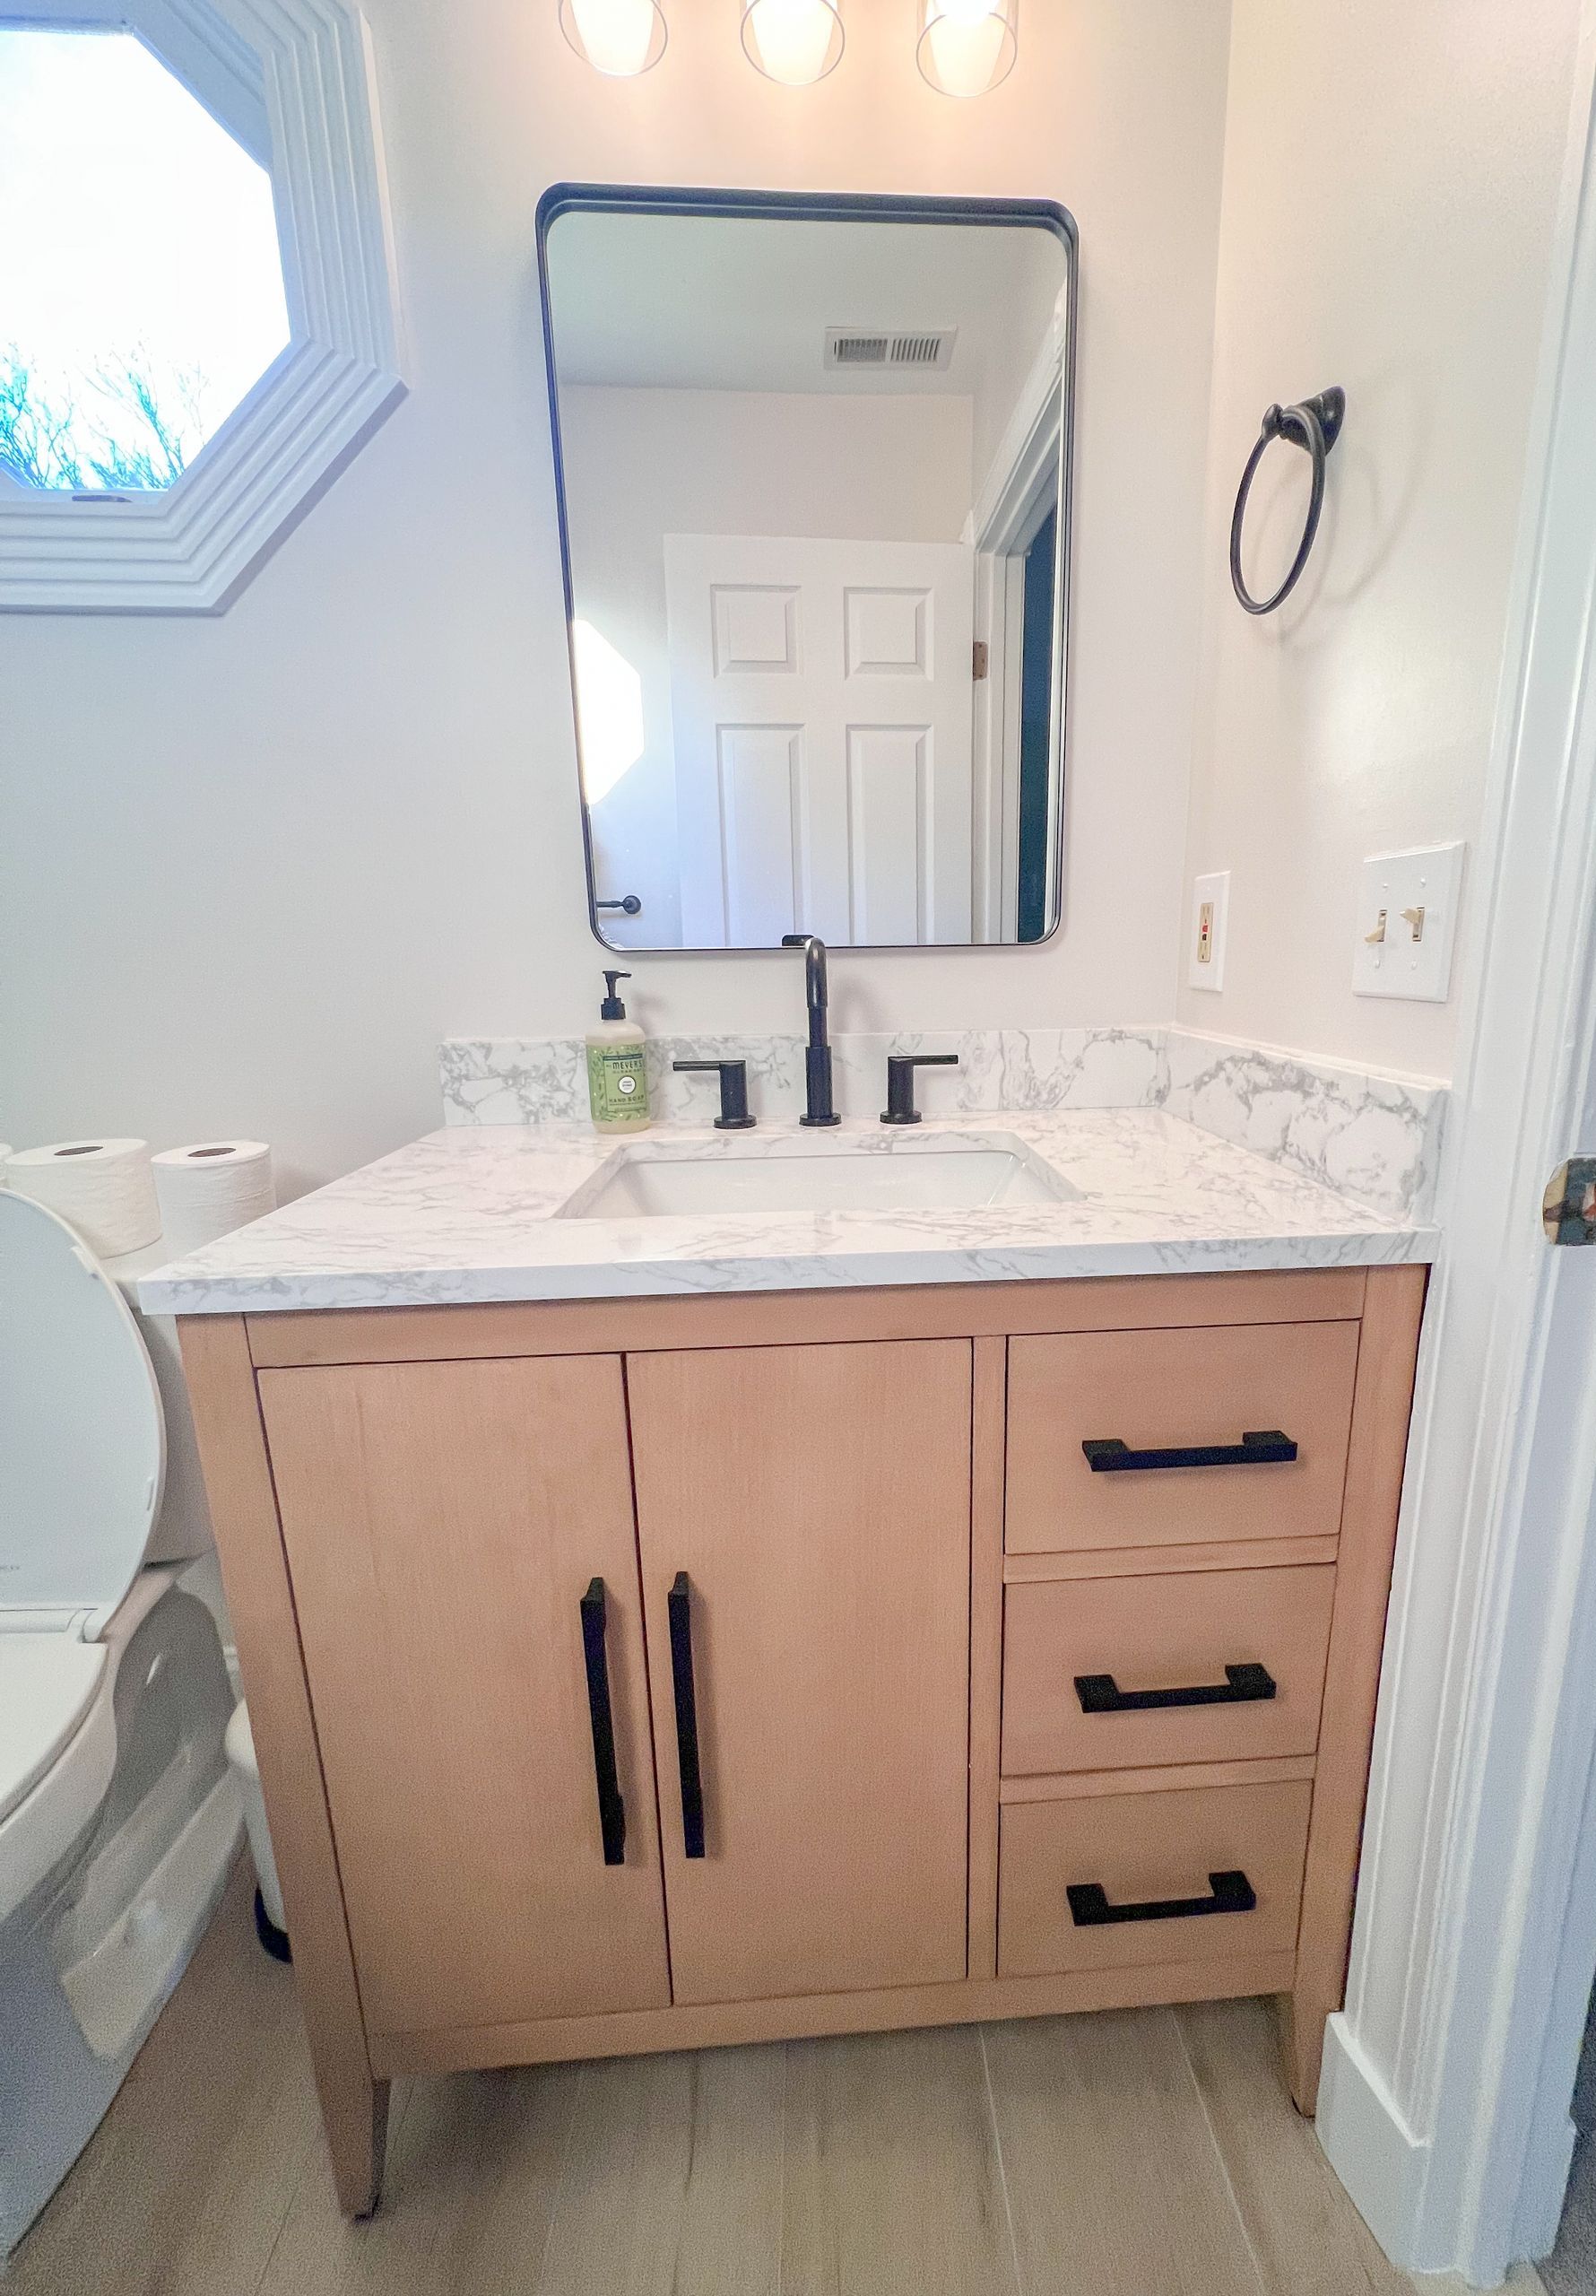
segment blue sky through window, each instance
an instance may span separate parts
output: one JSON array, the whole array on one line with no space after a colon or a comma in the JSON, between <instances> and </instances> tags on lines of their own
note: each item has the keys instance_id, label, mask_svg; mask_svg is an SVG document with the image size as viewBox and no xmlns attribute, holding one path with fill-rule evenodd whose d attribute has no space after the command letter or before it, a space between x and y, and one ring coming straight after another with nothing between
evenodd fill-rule
<instances>
[{"instance_id":1,"label":"blue sky through window","mask_svg":"<svg viewBox=\"0 0 1596 2296\"><path fill-rule=\"evenodd\" d=\"M88 490L166 486L194 457L290 339L270 178L134 35L0 26L0 465L28 484Z\"/></svg>"}]
</instances>

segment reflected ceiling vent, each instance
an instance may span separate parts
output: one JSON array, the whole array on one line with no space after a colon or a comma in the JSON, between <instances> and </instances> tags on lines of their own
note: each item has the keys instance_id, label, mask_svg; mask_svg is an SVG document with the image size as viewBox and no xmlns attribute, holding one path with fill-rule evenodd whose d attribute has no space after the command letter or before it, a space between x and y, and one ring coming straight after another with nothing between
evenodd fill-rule
<instances>
[{"instance_id":1,"label":"reflected ceiling vent","mask_svg":"<svg viewBox=\"0 0 1596 2296\"><path fill-rule=\"evenodd\" d=\"M941 371L950 368L958 329L875 330L855 327L829 327L826 333L825 367L828 370L872 368L880 370Z\"/></svg>"}]
</instances>

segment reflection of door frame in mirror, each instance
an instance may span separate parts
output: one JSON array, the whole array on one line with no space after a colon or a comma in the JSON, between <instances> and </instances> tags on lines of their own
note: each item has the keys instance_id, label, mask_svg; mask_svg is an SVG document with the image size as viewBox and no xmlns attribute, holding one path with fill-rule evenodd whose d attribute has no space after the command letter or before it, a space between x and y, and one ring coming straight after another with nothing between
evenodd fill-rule
<instances>
[{"instance_id":1,"label":"reflection of door frame in mirror","mask_svg":"<svg viewBox=\"0 0 1596 2296\"><path fill-rule=\"evenodd\" d=\"M1074 262L1054 318L975 503L967 532L976 547L976 629L987 648L986 675L975 714L973 764L975 835L973 940L1018 944L1020 689L1025 554L1051 510L1058 511L1053 607L1049 816L1054 827L1049 840L1045 909L1048 938L1061 919L1068 613L1071 395L1067 387L1072 358Z\"/></svg>"},{"instance_id":2,"label":"reflection of door frame in mirror","mask_svg":"<svg viewBox=\"0 0 1596 2296\"><path fill-rule=\"evenodd\" d=\"M1067 629L1079 234L1072 215L1058 203L1042 199L733 190L656 186L556 183L539 199L535 224L553 474L575 728L575 611L547 242L554 223L569 212L768 219L783 213L802 221L896 221L1045 229L1054 233L1064 249L1065 274L1053 326L992 467L1018 480L1029 461L1031 509L1049 457L1058 458L1058 536L1054 598L1052 787L1045 930L1030 947L1050 939L1061 923L1067 721ZM1010 509L1008 552L1020 550L1015 509L1001 478L979 494L969 524L976 546L976 631L993 625L982 598L983 564L991 581L1005 506ZM991 913L990 871L1002 855L989 856L988 821L980 817L983 730L995 689L995 663L984 703L975 710L976 833L985 868L974 871L975 924L970 943L914 944L940 951L992 943L1002 933L980 930L979 918ZM773 953L764 949L693 951L612 941L603 930L597 904L592 824L582 792L578 737L577 775L591 930L600 945L634 954ZM1010 644L1017 680L1019 644ZM1045 379L1044 404L1035 396ZM1018 790L1018 750L1012 768Z\"/></svg>"}]
</instances>

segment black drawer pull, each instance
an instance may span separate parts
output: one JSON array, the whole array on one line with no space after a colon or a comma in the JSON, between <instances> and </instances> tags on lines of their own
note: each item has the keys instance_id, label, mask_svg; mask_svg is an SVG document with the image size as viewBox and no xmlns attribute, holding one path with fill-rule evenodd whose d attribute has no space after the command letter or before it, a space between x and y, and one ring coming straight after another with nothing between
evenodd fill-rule
<instances>
[{"instance_id":1,"label":"black drawer pull","mask_svg":"<svg viewBox=\"0 0 1596 2296\"><path fill-rule=\"evenodd\" d=\"M619 1784L606 1646L606 1598L603 1578L594 1576L579 1604L603 1857L607 1866L624 1864L626 1831L625 1805Z\"/></svg>"},{"instance_id":2,"label":"black drawer pull","mask_svg":"<svg viewBox=\"0 0 1596 2296\"><path fill-rule=\"evenodd\" d=\"M1139 1712L1165 1709L1223 1705L1274 1700L1278 1684L1263 1665L1254 1663L1225 1665L1226 1683L1175 1688L1121 1691L1112 1674L1077 1674L1073 1679L1082 1712L1089 1715Z\"/></svg>"},{"instance_id":3,"label":"black drawer pull","mask_svg":"<svg viewBox=\"0 0 1596 2296\"><path fill-rule=\"evenodd\" d=\"M1212 1872L1209 1876L1211 1896L1111 1905L1103 1884L1097 1883L1069 1884L1066 1892L1073 1924L1081 1927L1133 1922L1194 1918L1210 1915L1249 1913L1256 1909L1256 1895L1244 1871Z\"/></svg>"},{"instance_id":4,"label":"black drawer pull","mask_svg":"<svg viewBox=\"0 0 1596 2296\"><path fill-rule=\"evenodd\" d=\"M1245 1432L1239 1444L1202 1445L1133 1450L1122 1439L1094 1439L1082 1441L1082 1450L1093 1473L1146 1471L1289 1463L1298 1458L1298 1445L1279 1430Z\"/></svg>"},{"instance_id":5,"label":"black drawer pull","mask_svg":"<svg viewBox=\"0 0 1596 2296\"><path fill-rule=\"evenodd\" d=\"M677 1574L669 1591L667 1603L679 1767L684 1851L688 1859L703 1859L706 1854L703 1798L697 1718L691 1629L690 1585L685 1570Z\"/></svg>"}]
</instances>

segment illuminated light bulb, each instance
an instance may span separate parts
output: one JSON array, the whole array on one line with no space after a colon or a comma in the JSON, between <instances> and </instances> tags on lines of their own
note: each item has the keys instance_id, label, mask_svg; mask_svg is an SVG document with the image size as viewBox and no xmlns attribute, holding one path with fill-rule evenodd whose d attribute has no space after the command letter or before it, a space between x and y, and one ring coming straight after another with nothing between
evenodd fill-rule
<instances>
[{"instance_id":1,"label":"illuminated light bulb","mask_svg":"<svg viewBox=\"0 0 1596 2296\"><path fill-rule=\"evenodd\" d=\"M845 40L838 0L744 0L742 31L744 48L750 59L767 76L789 86L807 86L825 76L839 61Z\"/></svg>"},{"instance_id":2,"label":"illuminated light bulb","mask_svg":"<svg viewBox=\"0 0 1596 2296\"><path fill-rule=\"evenodd\" d=\"M1008 76L1017 57L1016 0L922 0L923 27L917 45L917 60L923 77L938 91L953 97L968 98L986 93Z\"/></svg>"},{"instance_id":3,"label":"illuminated light bulb","mask_svg":"<svg viewBox=\"0 0 1596 2296\"><path fill-rule=\"evenodd\" d=\"M560 0L559 20L568 42L590 65L608 76L634 76L651 68L664 52L668 33L659 0Z\"/></svg>"}]
</instances>

